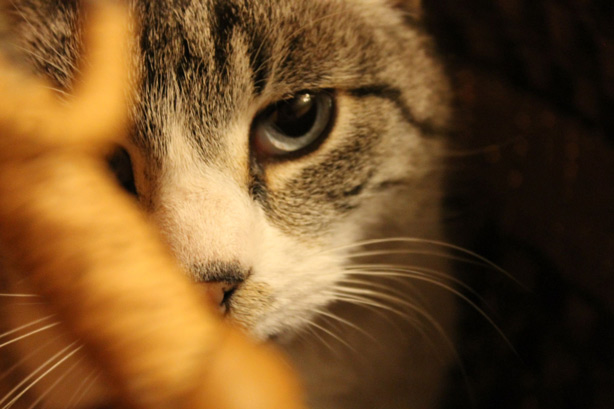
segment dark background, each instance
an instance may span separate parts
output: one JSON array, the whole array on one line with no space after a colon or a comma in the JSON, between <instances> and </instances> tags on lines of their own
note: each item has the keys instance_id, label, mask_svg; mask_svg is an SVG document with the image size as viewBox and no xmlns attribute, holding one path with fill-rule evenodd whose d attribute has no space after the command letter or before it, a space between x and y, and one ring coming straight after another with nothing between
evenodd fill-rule
<instances>
[{"instance_id":1,"label":"dark background","mask_svg":"<svg viewBox=\"0 0 614 409\"><path fill-rule=\"evenodd\" d=\"M448 220L452 240L491 259L515 277L521 284L492 269L458 264L463 278L479 296L470 295L500 328L511 345L472 306L461 307L459 350L462 364L452 371L443 407L447 409L466 408L504 408L614 409L614 1L566 0L425 0L428 26L436 36L440 51L447 61L458 95L457 129L448 156L450 164Z\"/></svg>"}]
</instances>

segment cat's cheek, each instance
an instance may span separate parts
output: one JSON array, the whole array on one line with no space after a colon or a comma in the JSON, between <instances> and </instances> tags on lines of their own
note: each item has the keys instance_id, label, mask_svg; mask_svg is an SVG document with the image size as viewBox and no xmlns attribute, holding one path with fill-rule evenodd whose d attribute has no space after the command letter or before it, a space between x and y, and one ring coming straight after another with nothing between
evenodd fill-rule
<instances>
[{"instance_id":1,"label":"cat's cheek","mask_svg":"<svg viewBox=\"0 0 614 409\"><path fill-rule=\"evenodd\" d=\"M259 239L254 245L256 254L250 278L244 283L245 293L237 291L235 303L237 318L250 320L250 333L259 338L268 338L274 335L296 333L311 323L319 311L324 310L328 304L334 300L334 289L345 274L343 266L344 250L334 248L338 244L347 243L347 240L336 240L330 237L323 237L319 240L305 237L293 236L278 229L266 219L262 219Z\"/></svg>"}]
</instances>

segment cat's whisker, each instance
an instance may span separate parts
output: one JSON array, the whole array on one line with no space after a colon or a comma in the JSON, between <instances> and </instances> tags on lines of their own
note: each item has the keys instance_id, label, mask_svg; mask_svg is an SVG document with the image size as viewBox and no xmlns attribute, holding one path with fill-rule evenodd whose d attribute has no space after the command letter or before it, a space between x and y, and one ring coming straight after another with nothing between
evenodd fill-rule
<instances>
[{"instance_id":1,"label":"cat's whisker","mask_svg":"<svg viewBox=\"0 0 614 409\"><path fill-rule=\"evenodd\" d=\"M489 323L501 337L512 351L517 352L515 348L503 331L486 312L467 296L453 287L430 277L426 274L420 273L416 271L409 271L407 277L419 281L428 283L448 291L456 296L471 307ZM402 274L393 272L373 270L357 270L352 273L354 274L368 276L376 276L380 275L384 276Z\"/></svg>"},{"instance_id":2,"label":"cat's whisker","mask_svg":"<svg viewBox=\"0 0 614 409\"><path fill-rule=\"evenodd\" d=\"M324 332L328 335L332 335L326 331L321 326L317 324L310 320L307 324L306 329L322 343L325 347L329 349L332 353L337 354L337 350L326 340L320 332Z\"/></svg>"},{"instance_id":3,"label":"cat's whisker","mask_svg":"<svg viewBox=\"0 0 614 409\"><path fill-rule=\"evenodd\" d=\"M371 276L373 272L371 269L375 267L394 269L394 273L375 271L376 276L385 275L385 278L412 279L417 274L421 277L426 276L422 273L428 273L445 280L454 282L459 284L474 295L479 297L477 293L467 285L451 276L431 269L414 266L407 266L405 267L396 265L376 264L370 265L367 264L351 266L363 271L356 273ZM472 395L470 391L469 378L465 366L453 341L440 324L424 308L418 308L413 311L422 316L435 330L443 340L448 350L452 355L457 363L468 389L468 393ZM374 288L383 288L387 291L400 296L405 296L396 290L380 284L375 286L373 282L364 280L358 280L354 278L346 278L342 282ZM427 340L431 348L440 361L445 359L438 354L439 349L431 336L429 336L421 325L415 325L415 329ZM482 311L482 315L490 322L511 349L515 351L510 342L505 335L489 317L486 313ZM471 303L473 307L479 309L475 304ZM445 289L452 290L447 285ZM454 293L458 296L463 296L461 294ZM471 301L465 298L466 303ZM377 297L378 293L371 296ZM473 395L470 397L474 401ZM401 272L404 274L397 274Z\"/></svg>"},{"instance_id":4,"label":"cat's whisker","mask_svg":"<svg viewBox=\"0 0 614 409\"><path fill-rule=\"evenodd\" d=\"M346 269L350 273L349 280L356 280L359 275L365 276L364 272L372 272L376 269L377 279L379 288L406 299L410 296L413 300L424 303L426 301L422 293L415 286L411 279L413 275L425 276L441 279L443 283L447 281L457 281L446 274L441 273L436 270L427 269L421 270L418 268L412 270L413 266L409 266L404 268L395 265L375 264L371 265L368 264L364 265L352 265ZM391 281L403 286L408 292L402 292L397 288L387 285L381 283L382 280ZM471 288L460 282L460 287L466 287L468 292L475 293ZM373 281L359 280L370 285L374 288ZM346 283L348 278L344 279Z\"/></svg>"},{"instance_id":5,"label":"cat's whisker","mask_svg":"<svg viewBox=\"0 0 614 409\"><path fill-rule=\"evenodd\" d=\"M364 268L357 268L352 270L352 274L373 277L375 276L380 277L403 277L428 283L443 289L455 295L482 313L483 316L488 319L491 324L495 325L484 311L482 310L464 294L444 282L436 280L428 274L416 270L406 269L408 270L397 268L395 272L388 269L384 270L374 269L372 265L370 269L368 266Z\"/></svg>"},{"instance_id":6,"label":"cat's whisker","mask_svg":"<svg viewBox=\"0 0 614 409\"><path fill-rule=\"evenodd\" d=\"M340 323L333 320L329 317L324 316L320 316L319 320L324 328L327 328L330 333L336 334L341 331L339 324ZM345 341L334 346L328 345L329 350L336 356L339 356L342 351L341 347L345 348L353 353L357 353L356 349ZM329 333L322 336L329 336ZM338 337L334 339L338 341Z\"/></svg>"},{"instance_id":7,"label":"cat's whisker","mask_svg":"<svg viewBox=\"0 0 614 409\"><path fill-rule=\"evenodd\" d=\"M377 290L387 291L395 293L399 295L406 295L406 293L402 293L397 289L391 286L387 285L377 282L362 280L350 275L351 276L339 280L339 284L347 284L354 285L358 288L367 288ZM407 280L399 280L400 283L405 286L407 285L412 286ZM391 279L396 279L396 277L388 277Z\"/></svg>"},{"instance_id":8,"label":"cat's whisker","mask_svg":"<svg viewBox=\"0 0 614 409\"><path fill-rule=\"evenodd\" d=\"M96 371L96 372L93 371L85 377L78 387L75 390L65 405L67 409L76 408L86 395L93 386L100 376L100 372Z\"/></svg>"},{"instance_id":9,"label":"cat's whisker","mask_svg":"<svg viewBox=\"0 0 614 409\"><path fill-rule=\"evenodd\" d=\"M329 291L328 293L334 300L339 301L347 302L353 305L364 307L372 311L383 310L403 318L407 318L406 314L397 309L367 297L356 294L351 294L346 292L344 287L338 287L333 291Z\"/></svg>"},{"instance_id":10,"label":"cat's whisker","mask_svg":"<svg viewBox=\"0 0 614 409\"><path fill-rule=\"evenodd\" d=\"M347 326L353 329L374 341L377 342L377 339L366 331L350 321L328 311L322 310L320 309L316 311L318 315L328 318L336 322Z\"/></svg>"},{"instance_id":11,"label":"cat's whisker","mask_svg":"<svg viewBox=\"0 0 614 409\"><path fill-rule=\"evenodd\" d=\"M8 293L0 293L0 298L39 298L41 297L35 294L28 294Z\"/></svg>"},{"instance_id":12,"label":"cat's whisker","mask_svg":"<svg viewBox=\"0 0 614 409\"><path fill-rule=\"evenodd\" d=\"M316 338L324 345L328 348L332 350L332 348L323 340L321 336L315 329L310 326L310 321L309 321L304 324L296 334L302 341L308 341L310 340L309 336L312 336Z\"/></svg>"},{"instance_id":13,"label":"cat's whisker","mask_svg":"<svg viewBox=\"0 0 614 409\"><path fill-rule=\"evenodd\" d=\"M352 293L363 295L367 295L385 301L401 305L415 314L409 315L406 314L402 316L416 329L431 346L434 352L438 351L436 344L431 336L427 332L422 320L425 320L445 342L446 346L453 355L458 357L458 353L451 339L444 329L439 323L424 307L393 295L370 291L371 290L355 288L357 289L347 289ZM418 319L419 316L423 319Z\"/></svg>"},{"instance_id":14,"label":"cat's whisker","mask_svg":"<svg viewBox=\"0 0 614 409\"><path fill-rule=\"evenodd\" d=\"M383 301L387 301L397 305L405 307L414 312L419 311L423 309L415 304L408 301L403 298L390 294L383 293L378 291L374 291L368 288L346 287L342 287L342 291L347 294L355 295L359 295L371 297L382 300ZM407 318L407 315L403 314L401 315Z\"/></svg>"},{"instance_id":15,"label":"cat's whisker","mask_svg":"<svg viewBox=\"0 0 614 409\"><path fill-rule=\"evenodd\" d=\"M75 369L81 362L84 358L80 358L64 371L64 373L60 376L48 387L46 391L40 394L37 398L27 409L33 409L43 401L62 381L75 370Z\"/></svg>"},{"instance_id":16,"label":"cat's whisker","mask_svg":"<svg viewBox=\"0 0 614 409\"><path fill-rule=\"evenodd\" d=\"M58 325L59 325L59 322L56 322L32 331L28 333L15 338L0 344L0 349L7 346L15 343L21 340L29 337L41 332L45 331Z\"/></svg>"},{"instance_id":17,"label":"cat's whisker","mask_svg":"<svg viewBox=\"0 0 614 409\"><path fill-rule=\"evenodd\" d=\"M50 319L53 318L53 315L48 315L50 316L43 317L13 329L2 334L0 334L0 339L4 338L15 333L27 328L31 327L35 325ZM0 347L0 348L5 345L3 343Z\"/></svg>"},{"instance_id":18,"label":"cat's whisker","mask_svg":"<svg viewBox=\"0 0 614 409\"><path fill-rule=\"evenodd\" d=\"M59 101L59 103L67 105L70 101L70 93L67 92L59 88L50 86L47 86L43 88L45 88L49 90L54 92L57 100Z\"/></svg>"},{"instance_id":19,"label":"cat's whisker","mask_svg":"<svg viewBox=\"0 0 614 409\"><path fill-rule=\"evenodd\" d=\"M431 269L426 267L411 265L403 266L405 265L382 264L377 263L373 264L353 264L346 267L347 271L370 271L375 269L383 276L385 271L387 278L398 278L396 279L410 278L413 276L438 278L450 282L466 291L477 298L481 300L481 298L477 292L461 280L449 274L443 273L437 270Z\"/></svg>"},{"instance_id":20,"label":"cat's whisker","mask_svg":"<svg viewBox=\"0 0 614 409\"><path fill-rule=\"evenodd\" d=\"M328 316L320 314L318 316L318 322L322 324L324 326L330 331L336 334L341 334L343 330L343 328L338 321L336 321L329 316ZM314 312L318 313L322 310L314 310Z\"/></svg>"},{"instance_id":21,"label":"cat's whisker","mask_svg":"<svg viewBox=\"0 0 614 409\"><path fill-rule=\"evenodd\" d=\"M0 381L4 379L16 370L31 358L36 355L61 337L60 335L52 338L41 345L35 348L30 351L20 359L11 366L4 371L0 376Z\"/></svg>"},{"instance_id":22,"label":"cat's whisker","mask_svg":"<svg viewBox=\"0 0 614 409\"><path fill-rule=\"evenodd\" d=\"M339 281L339 284L348 284L357 288L362 288L367 289L378 290L391 293L397 296L403 297L407 297L408 293L404 293L397 289L391 286L373 282L371 281L363 280L352 277L353 278L345 278ZM412 293L412 298L415 298L419 296L419 294L413 286L405 280L398 279L399 283L406 287L410 289ZM396 277L390 277L390 279L396 279Z\"/></svg>"},{"instance_id":23,"label":"cat's whisker","mask_svg":"<svg viewBox=\"0 0 614 409\"><path fill-rule=\"evenodd\" d=\"M76 348L54 364L26 387L22 390L9 402L1 409L8 409L18 400L37 384L48 375L66 361L82 349L82 346Z\"/></svg>"},{"instance_id":24,"label":"cat's whisker","mask_svg":"<svg viewBox=\"0 0 614 409\"><path fill-rule=\"evenodd\" d=\"M487 266L499 272L507 277L523 288L526 288L507 271L488 259L466 248L442 241L438 240L412 237L388 237L390 238L368 239L359 241L349 244L334 247L330 247L322 251L324 254L333 252L337 252L361 248L373 245L390 244L404 244L427 245L436 246L461 253L483 263ZM393 249L395 252L397 249Z\"/></svg>"},{"instance_id":25,"label":"cat's whisker","mask_svg":"<svg viewBox=\"0 0 614 409\"><path fill-rule=\"evenodd\" d=\"M325 327L316 323L312 321L310 324L311 325L329 336L336 341L351 349L353 348L344 340L336 334Z\"/></svg>"},{"instance_id":26,"label":"cat's whisker","mask_svg":"<svg viewBox=\"0 0 614 409\"><path fill-rule=\"evenodd\" d=\"M392 312L393 315L398 316L402 316L402 312L397 310L393 311L392 307L380 304L369 298L358 297L353 294L351 297L346 294L339 293L337 290L343 291L343 286L337 286L333 292L327 292L327 295L331 296L335 301L351 304L371 312L377 315L394 327L400 332L402 332L401 330L391 317L384 312Z\"/></svg>"},{"instance_id":27,"label":"cat's whisker","mask_svg":"<svg viewBox=\"0 0 614 409\"><path fill-rule=\"evenodd\" d=\"M363 251L349 254L347 258L362 258L386 255L408 255L431 256L443 259L449 260L486 267L490 267L490 266L480 261L457 256L444 252L410 249L384 249L382 250Z\"/></svg>"},{"instance_id":28,"label":"cat's whisker","mask_svg":"<svg viewBox=\"0 0 614 409\"><path fill-rule=\"evenodd\" d=\"M403 310L392 306L395 305L402 306L401 304L393 302L389 299L382 297L379 292L366 289L361 292L356 291L348 292L344 286L339 289L344 295L338 296L338 300L366 308L380 316L392 326L398 332L399 336L404 336L404 331L394 319L383 312L389 312L406 322L422 334L424 333L423 324L415 315L409 313L407 309Z\"/></svg>"},{"instance_id":29,"label":"cat's whisker","mask_svg":"<svg viewBox=\"0 0 614 409\"><path fill-rule=\"evenodd\" d=\"M80 347L75 348L72 352L66 355L66 352L75 346L76 342L74 342L67 346L52 356L26 377L19 383L0 400L0 405L5 404L1 409L8 409L23 395L50 372L79 350L82 348ZM53 366L50 368L26 387L19 392L17 392L33 378L50 365ZM64 354L65 356L58 361L54 365L51 364ZM4 403L13 396L15 396L6 404Z\"/></svg>"}]
</instances>

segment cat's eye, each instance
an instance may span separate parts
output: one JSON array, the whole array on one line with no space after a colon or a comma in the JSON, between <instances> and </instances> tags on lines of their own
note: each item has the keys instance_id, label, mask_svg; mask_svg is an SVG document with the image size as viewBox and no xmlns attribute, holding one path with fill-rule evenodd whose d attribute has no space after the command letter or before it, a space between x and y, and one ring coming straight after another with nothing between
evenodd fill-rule
<instances>
[{"instance_id":1,"label":"cat's eye","mask_svg":"<svg viewBox=\"0 0 614 409\"><path fill-rule=\"evenodd\" d=\"M258 152L270 156L280 156L300 152L314 146L326 136L330 129L334 111L334 99L330 92L325 91L315 92L304 91L291 97L272 104L256 117L253 128L253 141Z\"/></svg>"}]
</instances>

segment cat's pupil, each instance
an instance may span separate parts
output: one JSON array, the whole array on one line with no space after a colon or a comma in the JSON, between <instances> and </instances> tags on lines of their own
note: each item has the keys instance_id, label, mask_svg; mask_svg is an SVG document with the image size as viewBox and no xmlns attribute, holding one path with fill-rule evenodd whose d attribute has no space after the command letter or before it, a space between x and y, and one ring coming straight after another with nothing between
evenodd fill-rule
<instances>
[{"instance_id":1,"label":"cat's pupil","mask_svg":"<svg viewBox=\"0 0 614 409\"><path fill-rule=\"evenodd\" d=\"M271 122L276 129L281 133L289 137L293 137L297 138L306 135L313 127L317 117L318 105L315 100L314 96L310 93L305 92L291 99L282 101L276 104L271 116Z\"/></svg>"}]
</instances>

